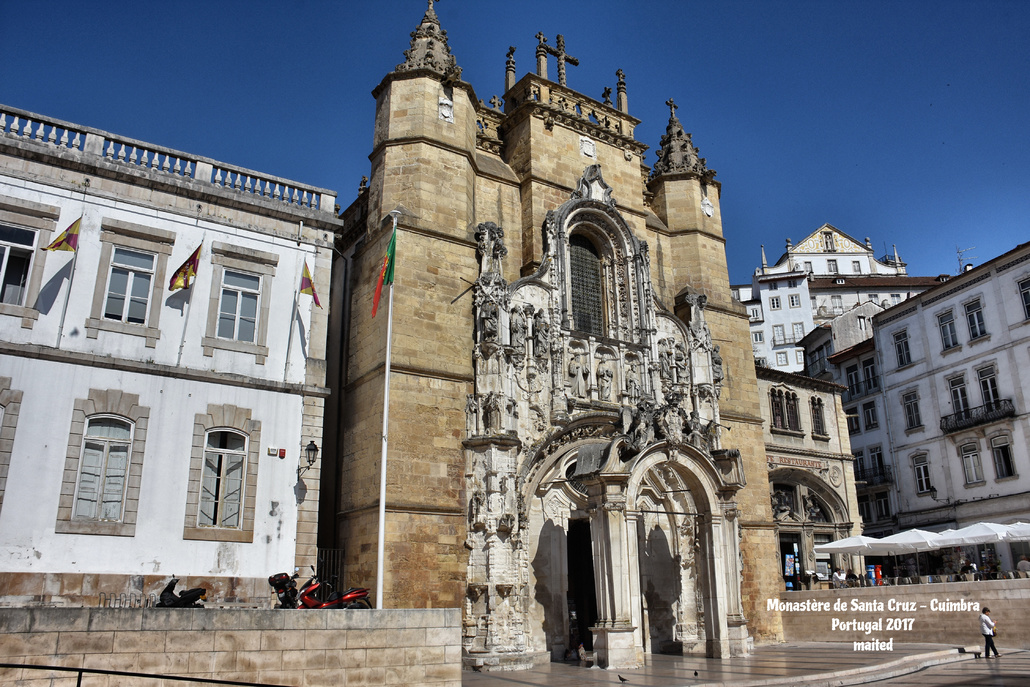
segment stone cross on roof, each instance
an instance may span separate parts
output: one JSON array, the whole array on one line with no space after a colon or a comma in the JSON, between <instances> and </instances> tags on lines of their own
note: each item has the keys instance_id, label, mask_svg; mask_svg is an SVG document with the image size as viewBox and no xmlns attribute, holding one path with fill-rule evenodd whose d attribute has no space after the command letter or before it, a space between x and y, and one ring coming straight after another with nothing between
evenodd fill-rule
<instances>
[{"instance_id":1,"label":"stone cross on roof","mask_svg":"<svg viewBox=\"0 0 1030 687\"><path fill-rule=\"evenodd\" d=\"M673 99L671 98L665 103L670 109L670 118L675 117L675 113L679 106L675 104Z\"/></svg>"},{"instance_id":2,"label":"stone cross on roof","mask_svg":"<svg viewBox=\"0 0 1030 687\"><path fill-rule=\"evenodd\" d=\"M538 49L538 54L541 51L556 57L558 68L558 83L562 86L566 86L566 63L576 66L579 66L579 60L567 54L565 50L565 43L563 34L557 34L556 45L558 47L554 48L546 44L546 38L541 31L536 36L539 42ZM540 75L546 77L546 72Z\"/></svg>"}]
</instances>

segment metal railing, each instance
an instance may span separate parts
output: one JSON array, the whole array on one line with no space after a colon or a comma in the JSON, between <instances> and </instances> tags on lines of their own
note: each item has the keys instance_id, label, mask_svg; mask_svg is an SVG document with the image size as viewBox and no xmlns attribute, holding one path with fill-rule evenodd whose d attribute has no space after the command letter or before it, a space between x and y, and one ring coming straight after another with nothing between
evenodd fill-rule
<instances>
[{"instance_id":1,"label":"metal railing","mask_svg":"<svg viewBox=\"0 0 1030 687\"><path fill-rule=\"evenodd\" d=\"M949 434L973 427L991 423L1009 417L1015 416L1014 404L1011 399L1001 399L996 401L941 417L940 428L945 434Z\"/></svg>"},{"instance_id":2,"label":"metal railing","mask_svg":"<svg viewBox=\"0 0 1030 687\"><path fill-rule=\"evenodd\" d=\"M53 672L74 673L77 687L81 686L84 675L98 675L137 678L159 681L172 681L198 684L230 685L240 687L289 687L280 683L261 683L233 680L224 680L191 676L182 676L87 668L39 665L0 663L0 669L25 670L35 670ZM62 679L51 677L51 682L55 679ZM47 679L44 675L39 679Z\"/></svg>"},{"instance_id":3,"label":"metal railing","mask_svg":"<svg viewBox=\"0 0 1030 687\"><path fill-rule=\"evenodd\" d=\"M850 385L844 395L843 401L848 402L865 396L880 390L880 381L878 375L855 383Z\"/></svg>"},{"instance_id":4,"label":"metal railing","mask_svg":"<svg viewBox=\"0 0 1030 687\"><path fill-rule=\"evenodd\" d=\"M890 484L894 482L892 471L892 466L876 466L878 467L866 468L855 471L855 478L856 482L864 482L870 486L882 484Z\"/></svg>"},{"instance_id":5,"label":"metal railing","mask_svg":"<svg viewBox=\"0 0 1030 687\"><path fill-rule=\"evenodd\" d=\"M319 579L329 583L329 585L323 585L316 596L321 596L320 601L327 601L330 593L330 585L333 590L343 591L347 589L345 582L344 549L319 548L317 552L316 565L316 573Z\"/></svg>"}]
</instances>

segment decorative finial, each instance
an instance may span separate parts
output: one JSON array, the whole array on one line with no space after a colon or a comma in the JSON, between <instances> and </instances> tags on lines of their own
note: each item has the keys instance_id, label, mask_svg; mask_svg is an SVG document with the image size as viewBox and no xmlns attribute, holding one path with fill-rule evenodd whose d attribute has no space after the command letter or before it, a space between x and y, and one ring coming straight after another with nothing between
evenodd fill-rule
<instances>
[{"instance_id":1,"label":"decorative finial","mask_svg":"<svg viewBox=\"0 0 1030 687\"><path fill-rule=\"evenodd\" d=\"M428 70L443 75L452 82L460 80L460 69L451 53L447 40L447 32L441 28L439 20L434 10L434 3L440 0L427 0L427 10L420 23L411 34L410 48L404 52L405 62L395 67L398 72L421 70Z\"/></svg>"},{"instance_id":2,"label":"decorative finial","mask_svg":"<svg viewBox=\"0 0 1030 687\"><path fill-rule=\"evenodd\" d=\"M603 91L602 97L603 99L603 103L608 106L612 106L611 96L612 90L610 87L605 87Z\"/></svg>"},{"instance_id":3,"label":"decorative finial","mask_svg":"<svg viewBox=\"0 0 1030 687\"><path fill-rule=\"evenodd\" d=\"M676 116L677 105L672 98L664 102L670 109L670 116L665 135L661 137L660 146L656 153L658 160L652 168L651 179L656 178L665 174L684 173L692 173L698 175L705 184L715 176L715 172L707 169L705 159L700 157L698 149L693 145L690 134L685 132L681 123Z\"/></svg>"},{"instance_id":4,"label":"decorative finial","mask_svg":"<svg viewBox=\"0 0 1030 687\"><path fill-rule=\"evenodd\" d=\"M664 103L670 108L670 118L675 118L675 113L679 106L675 104L673 99L671 98Z\"/></svg>"},{"instance_id":5,"label":"decorative finial","mask_svg":"<svg viewBox=\"0 0 1030 687\"><path fill-rule=\"evenodd\" d=\"M493 109L501 109L503 102L496 94L492 96L489 102Z\"/></svg>"},{"instance_id":6,"label":"decorative finial","mask_svg":"<svg viewBox=\"0 0 1030 687\"><path fill-rule=\"evenodd\" d=\"M618 110L624 113L628 113L628 99L626 89L625 74L621 68L616 71L617 81L617 101L616 106Z\"/></svg>"}]
</instances>

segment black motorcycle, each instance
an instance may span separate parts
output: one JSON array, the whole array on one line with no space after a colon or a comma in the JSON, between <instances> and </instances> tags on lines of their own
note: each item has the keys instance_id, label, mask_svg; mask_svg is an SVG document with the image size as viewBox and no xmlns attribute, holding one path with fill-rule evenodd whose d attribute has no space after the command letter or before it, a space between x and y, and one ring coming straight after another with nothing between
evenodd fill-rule
<instances>
[{"instance_id":1,"label":"black motorcycle","mask_svg":"<svg viewBox=\"0 0 1030 687\"><path fill-rule=\"evenodd\" d=\"M178 608L201 608L204 606L198 601L206 601L206 589L201 587L185 590L180 594L176 594L174 590L180 579L173 576L160 595L159 600L155 607Z\"/></svg>"}]
</instances>

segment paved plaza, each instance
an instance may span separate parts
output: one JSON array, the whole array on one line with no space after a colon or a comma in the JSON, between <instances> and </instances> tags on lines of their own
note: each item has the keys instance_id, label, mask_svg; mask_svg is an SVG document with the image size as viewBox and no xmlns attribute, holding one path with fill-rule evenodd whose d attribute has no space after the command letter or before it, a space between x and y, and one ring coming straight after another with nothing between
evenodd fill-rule
<instances>
[{"instance_id":1,"label":"paved plaza","mask_svg":"<svg viewBox=\"0 0 1030 687\"><path fill-rule=\"evenodd\" d=\"M804 685L808 687L866 684L919 687L954 685L1026 685L1030 674L1030 651L1005 652L1000 659L975 659L972 654L960 654L956 647L933 644L906 644L896 646L894 651L854 652L851 644L829 643L790 643L759 647L750 656L721 660L687 656L648 655L645 667L634 670L604 670L582 667L573 663L551 663L524 672L463 673L462 687L516 687L527 685L550 687L590 687L595 685L657 686L774 685ZM620 683L620 675L627 680Z\"/></svg>"}]
</instances>

